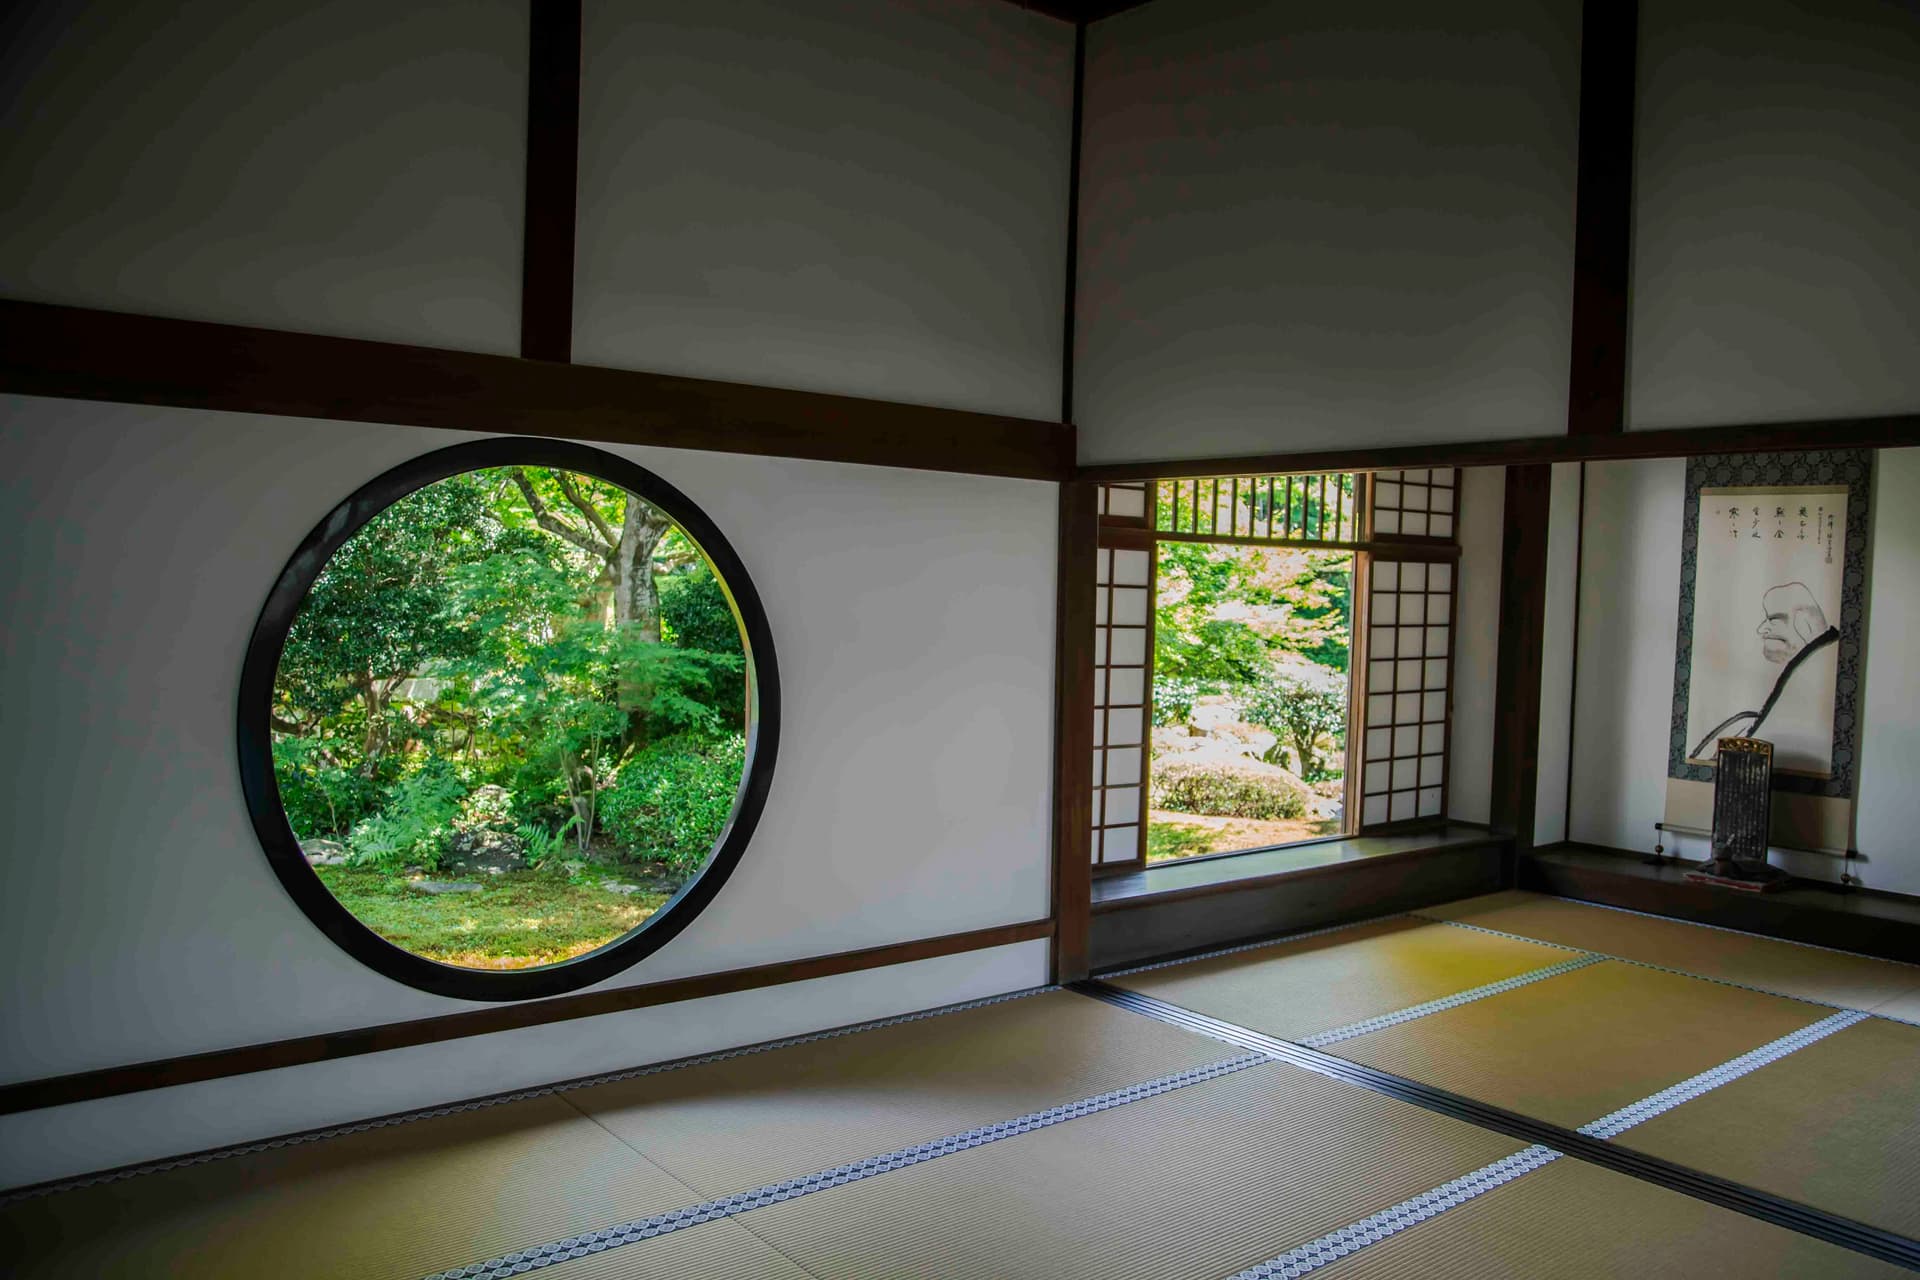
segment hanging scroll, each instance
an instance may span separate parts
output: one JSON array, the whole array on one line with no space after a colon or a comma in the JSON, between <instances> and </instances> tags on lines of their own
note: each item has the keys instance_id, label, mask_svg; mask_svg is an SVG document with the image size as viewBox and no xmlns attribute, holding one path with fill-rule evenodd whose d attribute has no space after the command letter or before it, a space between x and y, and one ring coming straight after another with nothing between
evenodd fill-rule
<instances>
[{"instance_id":1,"label":"hanging scroll","mask_svg":"<svg viewBox=\"0 0 1920 1280\"><path fill-rule=\"evenodd\" d=\"M1715 760L1720 738L1753 738L1773 743L1774 842L1840 850L1849 844L1865 583L1866 514L1870 451L1822 451L1793 454L1695 457L1689 460L1666 812L1668 824L1704 828L1711 822Z\"/></svg>"}]
</instances>

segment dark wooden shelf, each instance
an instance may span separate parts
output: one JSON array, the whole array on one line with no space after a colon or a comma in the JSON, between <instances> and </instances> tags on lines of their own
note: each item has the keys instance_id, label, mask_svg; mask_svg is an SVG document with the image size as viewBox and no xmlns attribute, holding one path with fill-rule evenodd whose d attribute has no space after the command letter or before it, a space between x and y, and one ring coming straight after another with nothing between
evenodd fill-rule
<instances>
[{"instance_id":1,"label":"dark wooden shelf","mask_svg":"<svg viewBox=\"0 0 1920 1280\"><path fill-rule=\"evenodd\" d=\"M1505 885L1512 841L1476 826L1452 823L1426 832L1346 838L1225 857L1166 863L1098 881L1094 887L1091 947L1093 968L1097 971L1313 928L1399 912L1498 890Z\"/></svg>"},{"instance_id":2,"label":"dark wooden shelf","mask_svg":"<svg viewBox=\"0 0 1920 1280\"><path fill-rule=\"evenodd\" d=\"M1644 855L1597 846L1559 845L1535 851L1520 860L1520 887L1660 915L1909 962L1920 961L1920 898L1863 889L1846 890L1806 880L1772 894L1745 893L1687 881L1684 876L1699 864L1680 861L1648 866Z\"/></svg>"},{"instance_id":3,"label":"dark wooden shelf","mask_svg":"<svg viewBox=\"0 0 1920 1280\"><path fill-rule=\"evenodd\" d=\"M1149 866L1143 870L1097 879L1093 886L1093 911L1097 913L1135 908L1171 900L1232 891L1283 878L1323 873L1355 863L1416 856L1499 841L1484 827L1453 822L1425 832L1372 836L1355 836L1220 857L1170 861Z\"/></svg>"}]
</instances>

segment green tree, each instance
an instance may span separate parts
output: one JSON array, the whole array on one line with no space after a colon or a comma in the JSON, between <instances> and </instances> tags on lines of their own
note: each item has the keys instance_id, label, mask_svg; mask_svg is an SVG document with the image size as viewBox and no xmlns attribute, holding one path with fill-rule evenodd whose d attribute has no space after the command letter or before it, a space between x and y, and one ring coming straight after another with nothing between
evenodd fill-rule
<instances>
[{"instance_id":1,"label":"green tree","mask_svg":"<svg viewBox=\"0 0 1920 1280\"><path fill-rule=\"evenodd\" d=\"M1322 769L1317 745L1324 736L1343 741L1347 725L1348 685L1341 673L1309 663L1277 667L1268 680L1246 691L1238 702L1242 720L1265 727L1295 748L1302 778L1313 782L1338 772Z\"/></svg>"},{"instance_id":2,"label":"green tree","mask_svg":"<svg viewBox=\"0 0 1920 1280\"><path fill-rule=\"evenodd\" d=\"M394 729L391 704L395 690L435 659L459 657L471 651L471 639L449 624L445 609L447 576L457 567L493 552L485 481L477 473L452 477L413 492L378 514L340 548L317 577L289 630L275 682L275 729L306 737L357 700L365 717L357 767L365 777L375 776Z\"/></svg>"}]
</instances>

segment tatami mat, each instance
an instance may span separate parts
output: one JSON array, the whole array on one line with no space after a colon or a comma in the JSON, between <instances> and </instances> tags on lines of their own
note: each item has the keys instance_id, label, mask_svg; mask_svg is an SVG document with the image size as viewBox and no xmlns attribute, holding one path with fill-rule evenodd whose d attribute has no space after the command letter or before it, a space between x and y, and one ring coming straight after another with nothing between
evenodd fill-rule
<instances>
[{"instance_id":1,"label":"tatami mat","mask_svg":"<svg viewBox=\"0 0 1920 1280\"><path fill-rule=\"evenodd\" d=\"M0 1260L11 1277L152 1279L156 1277L401 1280L692 1204L700 1198L558 1098L544 1097L396 1125L18 1201L0 1208Z\"/></svg>"},{"instance_id":2,"label":"tatami mat","mask_svg":"<svg viewBox=\"0 0 1920 1280\"><path fill-rule=\"evenodd\" d=\"M1401 917L1262 948L1111 978L1113 984L1277 1037L1298 1039L1567 961L1569 951Z\"/></svg>"},{"instance_id":3,"label":"tatami mat","mask_svg":"<svg viewBox=\"0 0 1920 1280\"><path fill-rule=\"evenodd\" d=\"M720 1219L635 1244L555 1264L535 1273L543 1280L809 1280L808 1273L732 1219Z\"/></svg>"},{"instance_id":4,"label":"tatami mat","mask_svg":"<svg viewBox=\"0 0 1920 1280\"><path fill-rule=\"evenodd\" d=\"M1235 1056L1231 1046L1067 992L1055 992L572 1092L567 1099L707 1198L732 1194Z\"/></svg>"},{"instance_id":5,"label":"tatami mat","mask_svg":"<svg viewBox=\"0 0 1920 1280\"><path fill-rule=\"evenodd\" d=\"M1920 1007L1920 967L1619 911L1533 894L1513 891L1420 910L1420 914L1436 919L1449 919L1809 999L1871 1011L1905 997Z\"/></svg>"},{"instance_id":6,"label":"tatami mat","mask_svg":"<svg viewBox=\"0 0 1920 1280\"><path fill-rule=\"evenodd\" d=\"M1359 1088L1278 1064L1266 1064L1151 1099L744 1214L739 1220L821 1280L920 1278L1221 1280L1287 1246L1312 1239L1515 1151L1523 1144Z\"/></svg>"},{"instance_id":7,"label":"tatami mat","mask_svg":"<svg viewBox=\"0 0 1920 1280\"><path fill-rule=\"evenodd\" d=\"M1620 1143L1791 1199L1920 1239L1920 1029L1869 1018L1619 1135Z\"/></svg>"},{"instance_id":8,"label":"tatami mat","mask_svg":"<svg viewBox=\"0 0 1920 1280\"><path fill-rule=\"evenodd\" d=\"M1347 1257L1314 1274L1318 1280L1432 1280L1436 1277L1506 1277L1536 1280L1649 1280L1653 1278L1743 1280L1874 1280L1911 1275L1903 1269L1577 1160L1564 1158Z\"/></svg>"},{"instance_id":9,"label":"tatami mat","mask_svg":"<svg viewBox=\"0 0 1920 1280\"><path fill-rule=\"evenodd\" d=\"M1338 1043L1329 1050L1342 1057L1573 1129L1830 1015L1819 1006L1608 961Z\"/></svg>"}]
</instances>

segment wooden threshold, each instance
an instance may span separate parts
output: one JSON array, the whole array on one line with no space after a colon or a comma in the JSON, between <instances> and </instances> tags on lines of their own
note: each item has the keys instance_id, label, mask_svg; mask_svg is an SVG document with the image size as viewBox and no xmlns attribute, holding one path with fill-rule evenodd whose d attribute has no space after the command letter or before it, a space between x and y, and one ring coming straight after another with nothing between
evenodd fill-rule
<instances>
[{"instance_id":1,"label":"wooden threshold","mask_svg":"<svg viewBox=\"0 0 1920 1280\"><path fill-rule=\"evenodd\" d=\"M0 1114L6 1114L565 1021L865 970L1052 937L1053 924L1050 918L642 985L483 1008L468 1012L313 1035L0 1086Z\"/></svg>"},{"instance_id":2,"label":"wooden threshold","mask_svg":"<svg viewBox=\"0 0 1920 1280\"><path fill-rule=\"evenodd\" d=\"M0 392L90 400L562 438L1047 480L1069 477L1074 461L1073 428L1058 422L565 363L0 299Z\"/></svg>"}]
</instances>

